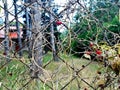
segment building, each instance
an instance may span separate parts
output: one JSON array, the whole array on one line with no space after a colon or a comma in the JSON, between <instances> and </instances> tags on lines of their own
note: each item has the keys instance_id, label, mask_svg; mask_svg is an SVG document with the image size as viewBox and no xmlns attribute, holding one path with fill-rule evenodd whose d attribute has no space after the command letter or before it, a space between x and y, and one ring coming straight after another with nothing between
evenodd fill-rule
<instances>
[{"instance_id":1,"label":"building","mask_svg":"<svg viewBox=\"0 0 120 90\"><path fill-rule=\"evenodd\" d=\"M14 46L17 51L19 47L18 46L18 35L17 31L16 26L10 26L9 29L9 35L10 47L13 46ZM5 37L5 27L2 27L1 25L0 30L0 43L3 44ZM20 27L20 38L22 39L22 43L24 41L23 36L23 29L24 28Z\"/></svg>"}]
</instances>

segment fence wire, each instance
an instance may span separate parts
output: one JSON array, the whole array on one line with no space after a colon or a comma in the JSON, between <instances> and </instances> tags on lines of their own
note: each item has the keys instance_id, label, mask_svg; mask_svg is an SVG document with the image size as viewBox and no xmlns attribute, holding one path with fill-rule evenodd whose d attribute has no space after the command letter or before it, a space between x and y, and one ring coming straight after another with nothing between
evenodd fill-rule
<instances>
[{"instance_id":1,"label":"fence wire","mask_svg":"<svg viewBox=\"0 0 120 90\"><path fill-rule=\"evenodd\" d=\"M45 0L44 2L36 0L30 0L26 3L20 0L21 5L15 4L19 6L17 14L20 26L19 27L25 28L28 32L25 39L23 35L21 38L22 42L22 46L20 49L17 38L13 38L8 34L9 40L9 52L6 56L5 49L5 38L3 37L0 38L1 43L0 44L0 89L3 90L120 90L120 77L119 73L120 69L120 57L120 53L112 56L113 60L109 61L109 52L116 52L116 48L119 49L120 39L120 31L118 28L118 33L109 30L108 26L103 25L103 22L98 19L100 18L95 17L92 11L89 10L91 5L98 11L103 11L103 13L107 12L108 15L104 14L103 15L109 16L109 12L111 8L105 8L97 6L96 1L86 2L83 0L69 0L64 4L59 5L52 3L51 4L49 0ZM54 41L55 46L57 47L55 52L51 38L51 31L48 31L51 25L55 26L53 24L57 24L58 31L54 31L53 35ZM15 19L14 10L12 12L11 10L13 3L9 9L8 7L8 14L13 16L13 19L9 20L8 28L10 34L10 28L12 27L11 23L15 24L14 23ZM53 17L53 19L46 23L43 23L45 19L41 17L44 12ZM28 26L19 19L26 13L27 12L26 18L29 17L29 20L26 20L26 23L29 22ZM95 51L97 48L103 52L108 51L107 56L106 53L100 58L100 52ZM98 43L100 42L99 38L103 38L101 40L107 42L109 46L104 43L101 45L106 45L105 48ZM62 10L57 13L53 12L51 8L56 8L56 7ZM4 31L6 26L3 23L0 28L1 32ZM113 6L117 8L117 4L110 2L106 1L109 5L109 3ZM60 36L56 37L54 32L64 33ZM90 32L84 36L88 38L80 38L83 34L88 31ZM80 50L76 50L72 47L73 43L78 42L74 46ZM97 26L97 32L94 31L94 25ZM20 56L18 53L22 51L23 56ZM0 5L2 11L4 11L3 5ZM74 18L78 16L78 20L74 21ZM53 52L57 58L55 62ZM90 43L90 45L86 45L85 42ZM92 52L91 57L90 55L88 51ZM1 18L5 18L4 13ZM110 47L110 49L106 50L106 47ZM95 47L91 48L94 43ZM88 35L92 32L92 36ZM73 29L78 26L78 29ZM114 61L118 63L117 66ZM115 14L118 15L119 11ZM36 14L39 13L40 17ZM80 24L83 24L81 28ZM4 36L4 34L0 36ZM110 37L111 35L112 39ZM17 26L12 26L15 27ZM8 59L10 60L5 60Z\"/></svg>"}]
</instances>

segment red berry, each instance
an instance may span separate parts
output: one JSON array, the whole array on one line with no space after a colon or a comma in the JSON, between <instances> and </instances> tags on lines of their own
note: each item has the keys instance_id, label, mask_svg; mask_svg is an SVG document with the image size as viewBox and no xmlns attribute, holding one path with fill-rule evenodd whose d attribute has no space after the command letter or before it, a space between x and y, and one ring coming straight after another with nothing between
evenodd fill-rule
<instances>
[{"instance_id":1,"label":"red berry","mask_svg":"<svg viewBox=\"0 0 120 90\"><path fill-rule=\"evenodd\" d=\"M58 25L61 25L62 23L62 22L58 20L59 21L56 21L57 26Z\"/></svg>"},{"instance_id":2,"label":"red berry","mask_svg":"<svg viewBox=\"0 0 120 90\"><path fill-rule=\"evenodd\" d=\"M90 47L92 47L94 45L91 41L90 43Z\"/></svg>"},{"instance_id":3,"label":"red berry","mask_svg":"<svg viewBox=\"0 0 120 90\"><path fill-rule=\"evenodd\" d=\"M97 51L96 49L96 54L99 55L103 54L102 53L102 51L98 49Z\"/></svg>"}]
</instances>

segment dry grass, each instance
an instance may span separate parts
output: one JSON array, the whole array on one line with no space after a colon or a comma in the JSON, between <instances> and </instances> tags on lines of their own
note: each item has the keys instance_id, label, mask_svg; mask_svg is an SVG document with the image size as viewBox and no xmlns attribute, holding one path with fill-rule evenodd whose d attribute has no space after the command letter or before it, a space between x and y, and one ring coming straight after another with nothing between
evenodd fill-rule
<instances>
[{"instance_id":1,"label":"dry grass","mask_svg":"<svg viewBox=\"0 0 120 90\"><path fill-rule=\"evenodd\" d=\"M44 69L43 67L43 73L37 81L37 79L31 80L29 74L29 68L24 65L24 64L17 60L13 60L10 62L0 70L0 82L2 82L2 86L0 86L0 90L37 90L74 90L83 90L87 89L89 90L93 90L90 86L96 87L96 78L98 75L97 73L101 66L96 62L92 62L88 60L80 58L73 57L64 55L60 56L64 59L64 62L61 60L58 62L51 61ZM52 59L51 54L52 53L47 53L49 54L45 56L43 62L44 60L44 65ZM27 64L29 64L26 56L23 61ZM81 71L76 76L76 72L80 70L81 68ZM28 82L30 82L24 87L23 86ZM87 66L85 66L89 63L91 63ZM65 87L64 89L60 89L63 87ZM9 89L5 88L8 87ZM67 85L66 87L64 86ZM21 88L22 86L23 88ZM105 90L107 90L106 88Z\"/></svg>"},{"instance_id":2,"label":"dry grass","mask_svg":"<svg viewBox=\"0 0 120 90\"><path fill-rule=\"evenodd\" d=\"M70 59L68 58L66 61L65 59L66 63L61 62L63 61L57 62L52 62L44 69L47 70L44 75L44 80L47 80L49 85L49 82L52 82L55 90L59 90L61 88L66 84L73 78L76 77L72 82L70 82L70 84L64 89L67 90L79 90L81 87L81 90L83 89L84 90L85 88L89 88L89 90L90 90L90 86L89 86L84 82L81 80L83 79L87 82L92 85L94 85L93 79L94 81L95 79L95 77L100 66L95 62L93 62L89 65L87 66L82 70L81 71L80 73L79 71L79 76L81 77L77 77L76 76L75 73L76 75L75 71L76 70L76 71L83 68L83 66L84 66L90 62L91 62L91 61L83 59L76 58ZM73 70L70 68L70 66L74 68L75 70Z\"/></svg>"}]
</instances>

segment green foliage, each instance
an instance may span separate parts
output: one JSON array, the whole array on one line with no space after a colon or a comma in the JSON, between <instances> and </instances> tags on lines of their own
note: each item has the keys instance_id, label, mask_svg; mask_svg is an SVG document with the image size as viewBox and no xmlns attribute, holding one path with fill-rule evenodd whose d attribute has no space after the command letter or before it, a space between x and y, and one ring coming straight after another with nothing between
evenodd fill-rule
<instances>
[{"instance_id":1,"label":"green foliage","mask_svg":"<svg viewBox=\"0 0 120 90\"><path fill-rule=\"evenodd\" d=\"M26 70L27 67L18 61L17 60L13 60L7 64L7 66L0 70L0 80L2 83L3 84L7 86L5 87L10 87L11 89L15 89L19 88L18 85L21 86L21 83L25 82L24 83L26 82L24 81L22 82L17 78L21 78L22 80L22 77L21 77L24 72L25 74ZM2 90L4 90L4 87L1 87ZM15 81L18 80L19 84Z\"/></svg>"},{"instance_id":2,"label":"green foliage","mask_svg":"<svg viewBox=\"0 0 120 90\"><path fill-rule=\"evenodd\" d=\"M111 24L108 28L109 30L115 33L119 33L120 27L120 25L119 20L117 16L115 16L111 22L110 24Z\"/></svg>"},{"instance_id":3,"label":"green foliage","mask_svg":"<svg viewBox=\"0 0 120 90\"><path fill-rule=\"evenodd\" d=\"M114 44L118 43L119 39L119 38L116 37L116 39L114 35L116 34L120 35L120 23L118 17L119 16L115 16L111 21L112 22L106 22L102 25L107 28L108 32L107 31L106 36L111 43Z\"/></svg>"},{"instance_id":4,"label":"green foliage","mask_svg":"<svg viewBox=\"0 0 120 90\"><path fill-rule=\"evenodd\" d=\"M93 12L94 10L93 14L95 18L97 18L101 23L102 21L102 23L111 21L115 16L116 15L118 15L118 11L119 9L117 5L113 5L113 3L105 0L100 1L98 0L96 5L93 7Z\"/></svg>"},{"instance_id":5,"label":"green foliage","mask_svg":"<svg viewBox=\"0 0 120 90\"><path fill-rule=\"evenodd\" d=\"M96 41L96 40L100 41L101 40L103 36L102 35L102 30L96 23L83 18L82 18L81 22L79 22L75 23L75 24L72 29L74 32L75 34L76 32L77 38L78 39L74 39L74 37L72 40L71 47L73 51L78 52L84 52L86 48L87 49L89 45L90 40L91 41ZM75 54L81 56L82 54L81 55L79 54ZM77 18L78 20L78 16L77 14ZM80 16L79 18L81 18Z\"/></svg>"},{"instance_id":6,"label":"green foliage","mask_svg":"<svg viewBox=\"0 0 120 90\"><path fill-rule=\"evenodd\" d=\"M48 53L44 55L43 59L43 63L46 63L50 61L51 59L52 61L52 54L53 53L49 52Z\"/></svg>"},{"instance_id":7,"label":"green foliage","mask_svg":"<svg viewBox=\"0 0 120 90\"><path fill-rule=\"evenodd\" d=\"M12 22L11 21L10 26L16 26L16 22Z\"/></svg>"},{"instance_id":8,"label":"green foliage","mask_svg":"<svg viewBox=\"0 0 120 90\"><path fill-rule=\"evenodd\" d=\"M85 13L81 13L77 12L74 18L75 23L74 24L72 28L72 29L77 36L77 39L72 39L71 47L74 52L81 52L85 50L86 49L82 49L85 48L87 49L89 45L89 42L95 42L97 43L103 41L109 42L108 41L113 44L114 44L118 41L114 40L113 41L114 37L113 33L119 34L120 30L120 25L119 21L118 14L119 9L117 5L113 5L113 3L106 0L101 0L103 1L96 0L96 4L92 5L92 4L89 6L90 10L90 12L89 13L93 16L88 16L89 14ZM91 4L92 3L95 1L90 1ZM74 37L74 34L73 35Z\"/></svg>"}]
</instances>

